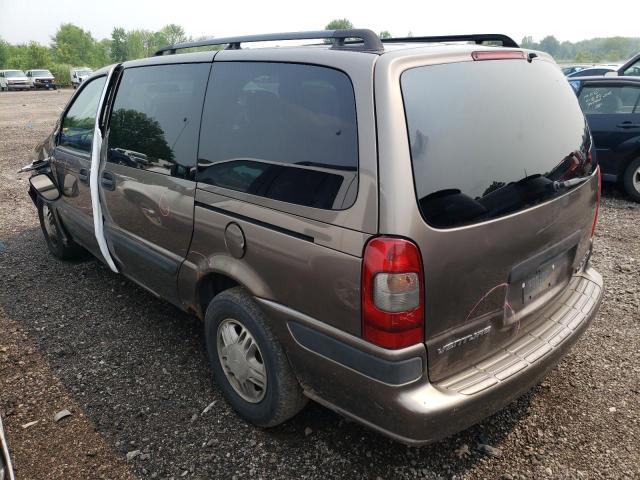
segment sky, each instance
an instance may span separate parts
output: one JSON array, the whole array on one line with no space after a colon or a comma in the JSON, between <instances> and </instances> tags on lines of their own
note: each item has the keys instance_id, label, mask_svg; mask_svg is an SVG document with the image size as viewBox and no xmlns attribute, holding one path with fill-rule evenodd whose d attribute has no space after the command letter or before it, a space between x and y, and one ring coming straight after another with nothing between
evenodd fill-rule
<instances>
[{"instance_id":1,"label":"sky","mask_svg":"<svg viewBox=\"0 0 640 480\"><path fill-rule=\"evenodd\" d=\"M331 19L347 17L356 27L372 29L377 32L388 30L395 36L406 36L410 31L414 36L471 33L505 33L520 42L523 36L532 35L535 41L552 34L561 41L575 41L595 37L618 36L640 36L640 0L625 1L614 8L608 8L599 0L538 0L522 2L500 0L486 1L452 0L392 1L328 0L304 2L299 0L254 0L209 2L188 0L173 1L159 0L0 0L0 37L12 43L36 41L47 45L61 23L71 22L89 31L96 39L109 38L113 28L157 30L170 23L181 25L189 36L224 36L322 29Z\"/></svg>"}]
</instances>

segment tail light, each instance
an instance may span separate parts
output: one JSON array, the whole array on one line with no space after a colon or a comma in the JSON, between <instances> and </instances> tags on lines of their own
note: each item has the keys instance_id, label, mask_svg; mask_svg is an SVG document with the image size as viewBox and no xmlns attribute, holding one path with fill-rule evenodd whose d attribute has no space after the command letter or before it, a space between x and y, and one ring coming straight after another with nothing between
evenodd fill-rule
<instances>
[{"instance_id":1,"label":"tail light","mask_svg":"<svg viewBox=\"0 0 640 480\"><path fill-rule=\"evenodd\" d=\"M599 212L599 208L601 200L602 181L602 177L601 170L599 166L597 166L598 183L597 192L597 200L594 218L592 228L591 237L594 236L598 220ZM591 156L591 153L588 154Z\"/></svg>"},{"instance_id":2,"label":"tail light","mask_svg":"<svg viewBox=\"0 0 640 480\"><path fill-rule=\"evenodd\" d=\"M525 55L523 51L503 50L495 50L493 51L475 51L471 54L474 61L496 60L517 59L525 60L526 59Z\"/></svg>"},{"instance_id":3,"label":"tail light","mask_svg":"<svg viewBox=\"0 0 640 480\"><path fill-rule=\"evenodd\" d=\"M362 323L364 339L385 348L397 349L424 342L424 285L422 261L418 247L413 243L404 239L385 237L378 237L371 240L365 248L362 277Z\"/></svg>"}]
</instances>

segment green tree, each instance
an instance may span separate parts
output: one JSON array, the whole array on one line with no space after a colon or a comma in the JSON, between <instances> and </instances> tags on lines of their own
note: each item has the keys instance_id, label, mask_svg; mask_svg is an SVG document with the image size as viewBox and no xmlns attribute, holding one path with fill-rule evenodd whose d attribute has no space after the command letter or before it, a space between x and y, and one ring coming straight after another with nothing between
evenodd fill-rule
<instances>
[{"instance_id":1,"label":"green tree","mask_svg":"<svg viewBox=\"0 0 640 480\"><path fill-rule=\"evenodd\" d=\"M344 19L335 19L328 23L325 28L326 30L349 29L350 29L354 28L352 22L346 18L342 18Z\"/></svg>"},{"instance_id":2,"label":"green tree","mask_svg":"<svg viewBox=\"0 0 640 480\"><path fill-rule=\"evenodd\" d=\"M94 43L92 59L90 65L95 68L99 68L108 64L112 62L111 47L111 39L103 39Z\"/></svg>"},{"instance_id":3,"label":"green tree","mask_svg":"<svg viewBox=\"0 0 640 480\"><path fill-rule=\"evenodd\" d=\"M27 63L22 66L23 69L42 68L48 68L52 62L51 60L50 49L37 43L32 41L25 47L25 55Z\"/></svg>"},{"instance_id":4,"label":"green tree","mask_svg":"<svg viewBox=\"0 0 640 480\"><path fill-rule=\"evenodd\" d=\"M162 28L159 33L161 33L168 44L172 44L171 45L188 41L184 30L181 26L174 24L169 24Z\"/></svg>"},{"instance_id":5,"label":"green tree","mask_svg":"<svg viewBox=\"0 0 640 480\"><path fill-rule=\"evenodd\" d=\"M575 62L580 63L598 63L602 61L602 58L600 54L582 50L577 53L575 57Z\"/></svg>"},{"instance_id":6,"label":"green tree","mask_svg":"<svg viewBox=\"0 0 640 480\"><path fill-rule=\"evenodd\" d=\"M555 56L557 52L560 45L559 41L553 36L547 36L542 39L539 46L541 50L546 52L553 56Z\"/></svg>"},{"instance_id":7,"label":"green tree","mask_svg":"<svg viewBox=\"0 0 640 480\"><path fill-rule=\"evenodd\" d=\"M95 42L90 33L70 23L66 23L61 25L53 38L52 47L55 60L60 63L67 63L77 65L91 64L93 59L94 49Z\"/></svg>"},{"instance_id":8,"label":"green tree","mask_svg":"<svg viewBox=\"0 0 640 480\"><path fill-rule=\"evenodd\" d=\"M143 58L147 56L147 48L148 40L152 33L144 30L133 30L128 32L127 31L126 42L126 46L125 51L127 60Z\"/></svg>"},{"instance_id":9,"label":"green tree","mask_svg":"<svg viewBox=\"0 0 640 480\"><path fill-rule=\"evenodd\" d=\"M385 39L392 38L392 36L390 32L386 30L379 32L379 36L381 39Z\"/></svg>"},{"instance_id":10,"label":"green tree","mask_svg":"<svg viewBox=\"0 0 640 480\"><path fill-rule=\"evenodd\" d=\"M0 68L7 66L9 60L11 48L11 45L7 42L1 38L0 39Z\"/></svg>"},{"instance_id":11,"label":"green tree","mask_svg":"<svg viewBox=\"0 0 640 480\"><path fill-rule=\"evenodd\" d=\"M110 51L111 55L111 60L118 63L126 60L126 50L127 34L124 28L119 27L115 27L112 32L111 39L111 47Z\"/></svg>"}]
</instances>

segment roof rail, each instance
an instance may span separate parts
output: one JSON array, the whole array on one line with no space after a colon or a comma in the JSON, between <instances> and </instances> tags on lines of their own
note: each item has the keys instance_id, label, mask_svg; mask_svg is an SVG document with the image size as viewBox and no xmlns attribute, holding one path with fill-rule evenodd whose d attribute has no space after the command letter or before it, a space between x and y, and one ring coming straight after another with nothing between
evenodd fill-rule
<instances>
[{"instance_id":1,"label":"roof rail","mask_svg":"<svg viewBox=\"0 0 640 480\"><path fill-rule=\"evenodd\" d=\"M164 47L155 52L155 56L175 54L177 50L199 47L221 45L226 45L225 49L240 49L242 43L288 40L333 39L334 41L332 48L338 50L350 50L377 53L384 51L384 47L375 32L367 29L339 29L337 30L329 30L298 32L280 33L220 38L193 42L180 43ZM359 39L359 42L344 42L351 39Z\"/></svg>"},{"instance_id":2,"label":"roof rail","mask_svg":"<svg viewBox=\"0 0 640 480\"><path fill-rule=\"evenodd\" d=\"M513 39L506 35L502 34L468 34L466 35L455 35L433 36L407 37L382 39L382 43L408 43L417 42L421 43L426 42L474 42L479 45L485 42L501 42L503 47L508 47L519 48L519 46Z\"/></svg>"}]
</instances>

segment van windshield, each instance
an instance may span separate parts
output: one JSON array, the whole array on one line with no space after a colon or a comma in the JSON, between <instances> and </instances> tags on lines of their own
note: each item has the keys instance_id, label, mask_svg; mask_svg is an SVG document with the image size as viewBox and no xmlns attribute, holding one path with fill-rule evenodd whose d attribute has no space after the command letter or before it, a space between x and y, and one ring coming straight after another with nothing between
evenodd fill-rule
<instances>
[{"instance_id":1,"label":"van windshield","mask_svg":"<svg viewBox=\"0 0 640 480\"><path fill-rule=\"evenodd\" d=\"M413 68L402 73L401 84L411 152L415 187L420 209L425 220L434 227L445 228L472 224L520 211L559 195L580 184L575 179L585 178L595 170L595 163L590 154L590 134L574 93L559 68L548 61L494 60L455 63Z\"/></svg>"},{"instance_id":2,"label":"van windshield","mask_svg":"<svg viewBox=\"0 0 640 480\"><path fill-rule=\"evenodd\" d=\"M19 77L23 77L25 76L24 72L23 72L19 70L9 70L11 71L6 71L5 70L4 75L6 78Z\"/></svg>"}]
</instances>

